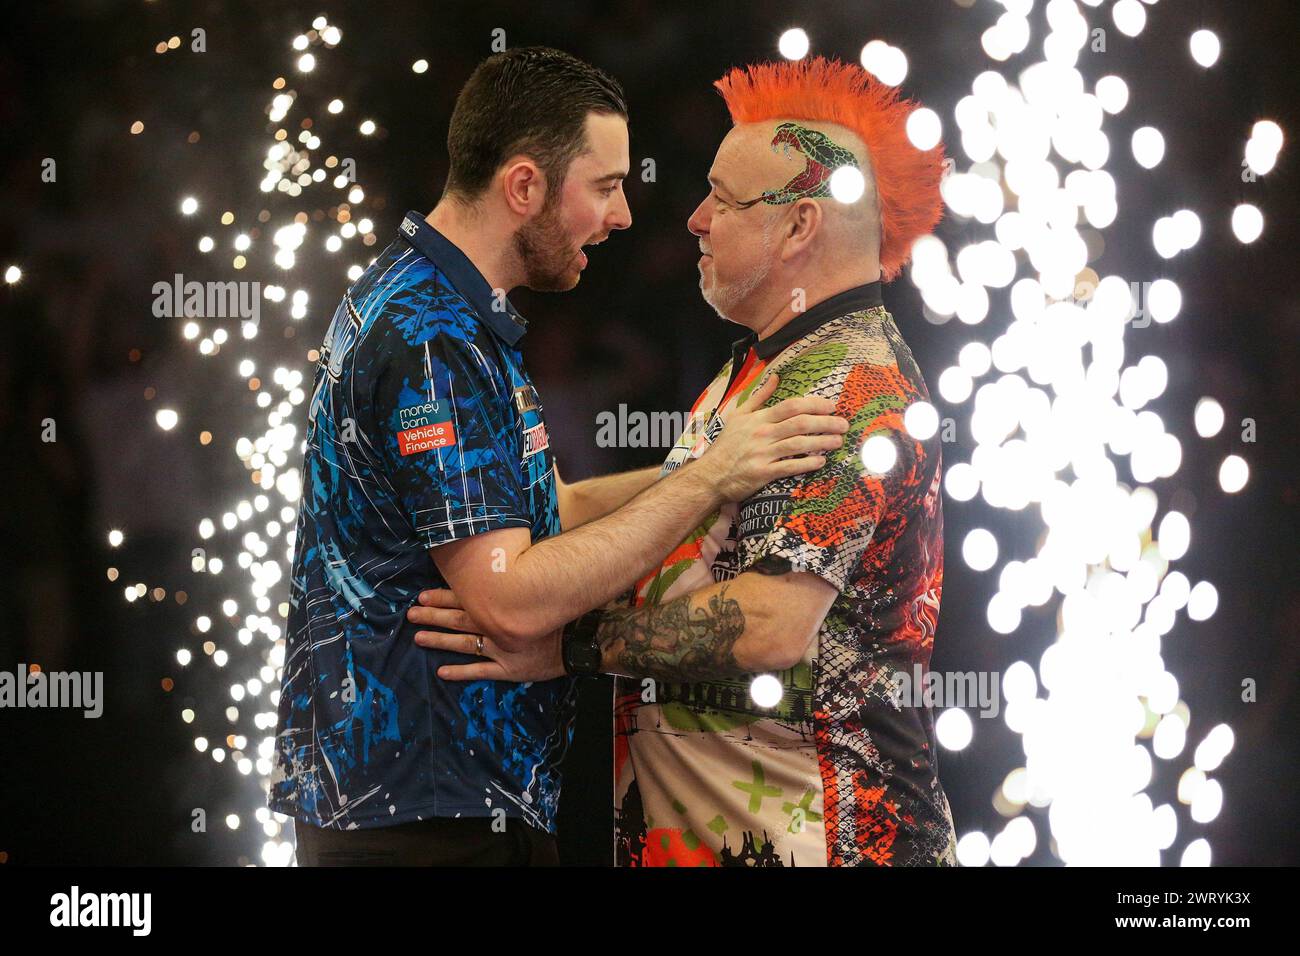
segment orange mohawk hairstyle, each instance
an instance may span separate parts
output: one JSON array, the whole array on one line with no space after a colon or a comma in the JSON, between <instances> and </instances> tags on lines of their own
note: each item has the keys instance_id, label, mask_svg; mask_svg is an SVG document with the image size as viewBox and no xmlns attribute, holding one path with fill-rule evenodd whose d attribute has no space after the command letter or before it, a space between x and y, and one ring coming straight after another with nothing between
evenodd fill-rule
<instances>
[{"instance_id":1,"label":"orange mohawk hairstyle","mask_svg":"<svg viewBox=\"0 0 1300 956\"><path fill-rule=\"evenodd\" d=\"M918 104L901 98L898 90L876 80L863 68L818 56L809 60L759 64L733 69L714 84L723 97L734 124L783 119L833 122L853 130L867 146L878 192L883 235L880 253L882 277L886 282L895 278L909 258L914 240L931 232L942 216L940 189L944 158L942 144L923 152L908 140L906 121Z\"/></svg>"}]
</instances>

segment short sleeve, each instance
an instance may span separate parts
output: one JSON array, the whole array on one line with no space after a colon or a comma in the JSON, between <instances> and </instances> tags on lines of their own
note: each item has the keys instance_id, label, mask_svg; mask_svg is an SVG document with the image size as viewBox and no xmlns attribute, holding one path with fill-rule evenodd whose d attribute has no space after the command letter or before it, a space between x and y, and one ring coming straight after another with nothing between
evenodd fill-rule
<instances>
[{"instance_id":1,"label":"short sleeve","mask_svg":"<svg viewBox=\"0 0 1300 956\"><path fill-rule=\"evenodd\" d=\"M831 453L821 470L772 482L740 504L737 520L738 570L803 571L818 575L843 594L869 570L863 557L882 531L882 525L905 521L910 509L906 498L921 484L927 450L903 428L902 414L916 398L913 386L892 366L866 363L843 365L814 349L777 370L783 380L767 405L795 396L812 395L836 401L836 414L849 418L850 426L842 446ZM883 529L892 537L898 528Z\"/></svg>"},{"instance_id":2,"label":"short sleeve","mask_svg":"<svg viewBox=\"0 0 1300 956\"><path fill-rule=\"evenodd\" d=\"M417 534L427 547L506 527L532 527L532 518L520 469L520 433L511 408L512 392L499 365L469 340L458 337L455 330L444 327L422 343L414 344L393 335L384 370L377 380L373 409L386 474Z\"/></svg>"}]
</instances>

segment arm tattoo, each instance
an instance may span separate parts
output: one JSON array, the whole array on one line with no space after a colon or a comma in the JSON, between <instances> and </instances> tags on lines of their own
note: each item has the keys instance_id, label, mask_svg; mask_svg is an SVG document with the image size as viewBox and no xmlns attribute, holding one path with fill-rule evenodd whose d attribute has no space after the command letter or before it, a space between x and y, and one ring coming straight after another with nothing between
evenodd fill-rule
<instances>
[{"instance_id":1,"label":"arm tattoo","mask_svg":"<svg viewBox=\"0 0 1300 956\"><path fill-rule=\"evenodd\" d=\"M727 585L723 585L717 593L708 597L706 606L692 606L692 595L687 594L658 606L607 612L599 629L598 638L608 670L626 676L691 681L740 675L746 672L735 660L734 647L745 630L745 619L739 601L727 596Z\"/></svg>"}]
</instances>

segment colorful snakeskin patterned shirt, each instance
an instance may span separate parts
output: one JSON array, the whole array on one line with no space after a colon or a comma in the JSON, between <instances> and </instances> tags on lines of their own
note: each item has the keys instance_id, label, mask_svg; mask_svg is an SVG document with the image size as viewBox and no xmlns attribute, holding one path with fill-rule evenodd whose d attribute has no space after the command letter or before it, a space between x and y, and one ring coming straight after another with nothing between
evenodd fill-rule
<instances>
[{"instance_id":1,"label":"colorful snakeskin patterned shirt","mask_svg":"<svg viewBox=\"0 0 1300 956\"><path fill-rule=\"evenodd\" d=\"M769 405L798 394L831 398L851 425L844 444L819 471L773 482L747 500L722 507L681 543L635 590L636 606L667 601L756 568L815 573L839 591L803 661L778 676L782 699L773 707L758 706L749 692L753 676L688 684L617 678L615 694L615 863L628 866L956 865L955 834L948 801L939 781L932 710L897 699L894 675L928 667L938 620L943 568L940 438L917 441L904 428L903 412L930 397L916 363L872 282L822 301L763 341L752 335L736 344L731 360L697 399L684 431L662 467L665 474L706 450L732 410L773 370L782 380ZM892 443L894 464L878 472L864 464L863 443L876 436L867 462L879 470Z\"/></svg>"}]
</instances>

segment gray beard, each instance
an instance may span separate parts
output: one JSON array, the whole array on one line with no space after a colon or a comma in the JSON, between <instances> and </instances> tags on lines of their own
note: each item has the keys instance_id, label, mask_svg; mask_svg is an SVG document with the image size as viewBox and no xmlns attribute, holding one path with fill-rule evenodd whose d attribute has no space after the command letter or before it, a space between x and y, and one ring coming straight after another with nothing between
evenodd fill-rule
<instances>
[{"instance_id":1,"label":"gray beard","mask_svg":"<svg viewBox=\"0 0 1300 956\"><path fill-rule=\"evenodd\" d=\"M761 269L755 271L741 280L722 286L716 286L711 289L701 288L702 296L721 318L731 319L736 307L745 301L766 278L773 266L769 259Z\"/></svg>"}]
</instances>

